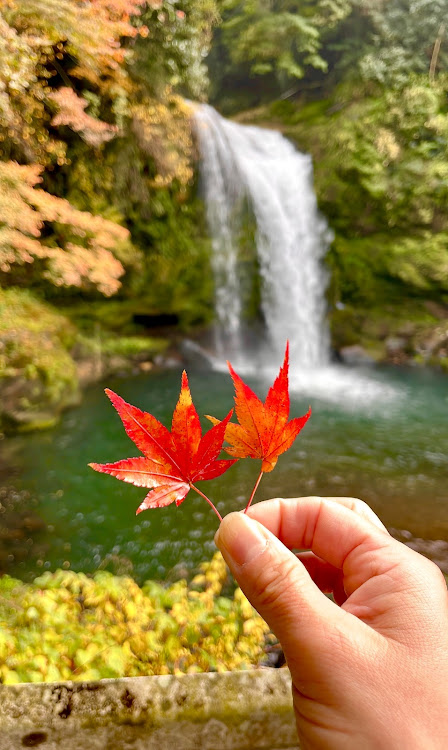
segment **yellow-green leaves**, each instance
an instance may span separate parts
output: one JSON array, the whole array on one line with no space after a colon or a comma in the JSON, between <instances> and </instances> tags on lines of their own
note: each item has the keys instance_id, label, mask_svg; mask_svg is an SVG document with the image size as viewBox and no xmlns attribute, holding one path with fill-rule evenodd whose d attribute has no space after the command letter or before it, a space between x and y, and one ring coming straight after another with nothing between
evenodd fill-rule
<instances>
[{"instance_id":1,"label":"yellow-green leaves","mask_svg":"<svg viewBox=\"0 0 448 750\"><path fill-rule=\"evenodd\" d=\"M4 684L67 680L92 680L116 677L250 668L263 660L265 644L272 638L265 623L255 612L240 590L236 590L232 598L222 596L222 589L227 579L227 569L219 552L210 562L202 564L200 572L189 585L183 579L166 588L151 580L141 588L130 577L118 577L101 570L92 578L69 571L46 572L30 585L5 577L0 579L0 681Z\"/></svg>"}]
</instances>

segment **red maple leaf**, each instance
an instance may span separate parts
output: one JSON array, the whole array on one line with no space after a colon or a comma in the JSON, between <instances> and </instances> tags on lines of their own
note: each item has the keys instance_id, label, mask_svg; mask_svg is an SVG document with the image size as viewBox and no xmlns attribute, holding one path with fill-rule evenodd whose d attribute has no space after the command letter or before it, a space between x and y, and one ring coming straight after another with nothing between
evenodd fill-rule
<instances>
[{"instance_id":1,"label":"red maple leaf","mask_svg":"<svg viewBox=\"0 0 448 750\"><path fill-rule=\"evenodd\" d=\"M232 409L224 420L212 428L203 437L198 414L192 400L185 370L182 375L182 385L179 399L173 414L171 432L152 415L129 404L111 390L106 389L106 393L120 416L127 434L144 455L107 464L89 463L94 470L109 474L121 480L150 490L137 510L137 514L146 509L166 506L174 502L179 506L192 488L208 501L222 521L220 515L213 504L193 483L202 480L209 480L220 476L238 460L217 460L222 448L225 432L233 411Z\"/></svg>"},{"instance_id":2,"label":"red maple leaf","mask_svg":"<svg viewBox=\"0 0 448 750\"><path fill-rule=\"evenodd\" d=\"M290 407L288 372L289 368L289 344L287 343L283 364L275 381L269 390L264 404L234 370L231 364L227 362L235 389L235 409L239 424L227 423L225 438L230 445L224 449L231 455L238 458L258 458L262 460L261 470L255 486L246 509L250 506L254 495L263 474L273 470L280 455L289 449L311 415L311 407L305 415L288 422ZM223 423L212 417L208 417L216 427Z\"/></svg>"}]
</instances>

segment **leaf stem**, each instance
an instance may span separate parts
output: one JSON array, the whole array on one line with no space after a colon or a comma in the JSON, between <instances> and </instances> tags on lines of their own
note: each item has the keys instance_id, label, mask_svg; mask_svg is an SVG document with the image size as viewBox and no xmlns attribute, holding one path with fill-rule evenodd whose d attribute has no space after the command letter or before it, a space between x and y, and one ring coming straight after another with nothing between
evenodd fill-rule
<instances>
[{"instance_id":1,"label":"leaf stem","mask_svg":"<svg viewBox=\"0 0 448 750\"><path fill-rule=\"evenodd\" d=\"M250 507L260 482L263 475L263 470L261 469L251 494L250 498L246 507L244 511L246 514Z\"/></svg>"},{"instance_id":2,"label":"leaf stem","mask_svg":"<svg viewBox=\"0 0 448 750\"><path fill-rule=\"evenodd\" d=\"M190 487L206 500L207 502L211 507L219 519L220 522L222 522L222 517L217 509L211 500L199 489L194 485L190 482Z\"/></svg>"}]
</instances>

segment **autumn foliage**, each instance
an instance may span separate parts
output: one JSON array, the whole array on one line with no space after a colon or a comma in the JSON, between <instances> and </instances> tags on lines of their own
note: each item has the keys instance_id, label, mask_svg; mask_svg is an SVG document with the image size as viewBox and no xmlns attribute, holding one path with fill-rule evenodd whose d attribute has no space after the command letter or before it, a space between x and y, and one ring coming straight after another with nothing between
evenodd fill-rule
<instances>
[{"instance_id":1,"label":"autumn foliage","mask_svg":"<svg viewBox=\"0 0 448 750\"><path fill-rule=\"evenodd\" d=\"M87 84L95 93L99 104L106 98L118 98L120 89L126 86L126 72L122 65L130 51L122 44L123 38L135 36L137 32L131 21L131 16L139 12L140 0L92 0L85 2L78 0L12 0L2 4L0 11L0 137L4 144L4 156L22 157L46 165L63 162L67 145L50 130L52 100L54 109L62 108L61 118L68 124L79 120L83 102L76 92ZM90 122L90 129L102 127ZM71 88L70 94L58 91Z\"/></svg>"},{"instance_id":2,"label":"autumn foliage","mask_svg":"<svg viewBox=\"0 0 448 750\"><path fill-rule=\"evenodd\" d=\"M34 266L38 266L41 277L57 287L72 287L88 290L96 289L107 297L114 294L120 286L120 278L124 273L123 265L115 256L113 251L128 239L127 229L100 217L76 210L69 202L36 187L40 183L42 167L38 165L24 166L11 162L0 162L0 273L16 279L35 275ZM44 226L54 229L49 240L42 242L41 235Z\"/></svg>"},{"instance_id":3,"label":"autumn foliage","mask_svg":"<svg viewBox=\"0 0 448 750\"><path fill-rule=\"evenodd\" d=\"M263 473L273 471L279 455L288 450L311 415L311 409L303 416L289 421L290 404L288 374L289 362L289 346L287 343L283 365L263 403L235 372L229 362L229 368L235 388L235 409L239 424L231 423L232 409L222 421L209 417L215 425L203 436L198 414L192 400L186 372L183 372L180 396L173 415L171 432L152 415L129 404L107 388L106 393L119 414L128 435L145 457L130 458L107 464L88 464L97 471L109 474L121 480L150 490L136 512L165 506L175 502L178 506L192 489L202 496L211 506L221 521L221 516L212 502L194 483L219 477L240 458L257 458L262 460L261 470L245 510L250 506ZM225 449L234 460L218 460L225 439L230 445Z\"/></svg>"},{"instance_id":4,"label":"autumn foliage","mask_svg":"<svg viewBox=\"0 0 448 750\"><path fill-rule=\"evenodd\" d=\"M123 120L118 103L125 109L132 87L126 65L133 53L126 41L146 32L143 24L137 27L132 21L140 12L142 2L138 0L10 0L0 4L0 272L3 285L47 286L113 295L120 289L125 270L122 257L132 255L122 251L129 242L129 232L117 223L78 209L68 201L39 186L48 182L48 175L71 165L70 150L78 138L89 148L97 149L118 136Z\"/></svg>"}]
</instances>

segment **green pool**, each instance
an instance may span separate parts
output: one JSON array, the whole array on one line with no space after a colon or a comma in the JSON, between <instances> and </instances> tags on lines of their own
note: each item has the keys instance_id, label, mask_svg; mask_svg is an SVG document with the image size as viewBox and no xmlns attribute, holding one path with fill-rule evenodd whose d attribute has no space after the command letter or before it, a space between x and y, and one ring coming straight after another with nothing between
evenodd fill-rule
<instances>
[{"instance_id":1,"label":"green pool","mask_svg":"<svg viewBox=\"0 0 448 750\"><path fill-rule=\"evenodd\" d=\"M56 430L15 438L7 442L16 455L17 473L13 484L38 499L34 510L43 520L47 528L22 540L29 553L9 560L9 574L26 579L44 570L62 567L90 573L100 567L117 572L129 572L140 581L150 578L166 579L188 570L213 553L217 519L204 500L192 492L180 507L171 506L134 515L146 491L94 472L86 466L90 461L107 462L139 454L122 429L120 421L99 384L87 391L82 406L66 414ZM448 377L430 371L378 369L367 375L375 390L364 399L362 389L354 401L351 387L326 395L324 382L313 397L312 388L292 396L292 417L303 413L311 402L314 414L291 450L280 458L276 470L262 479L257 499L314 494L359 496L369 502L387 525L425 538L448 540ZM180 387L180 371L173 370L121 380L109 380L106 385L134 404L154 414L168 426ZM243 506L258 472L260 462L248 460L236 464L222 477L203 486L223 514ZM200 414L225 415L232 402L232 383L225 373L188 368L192 394ZM269 383L262 378L247 378L263 398Z\"/></svg>"}]
</instances>

